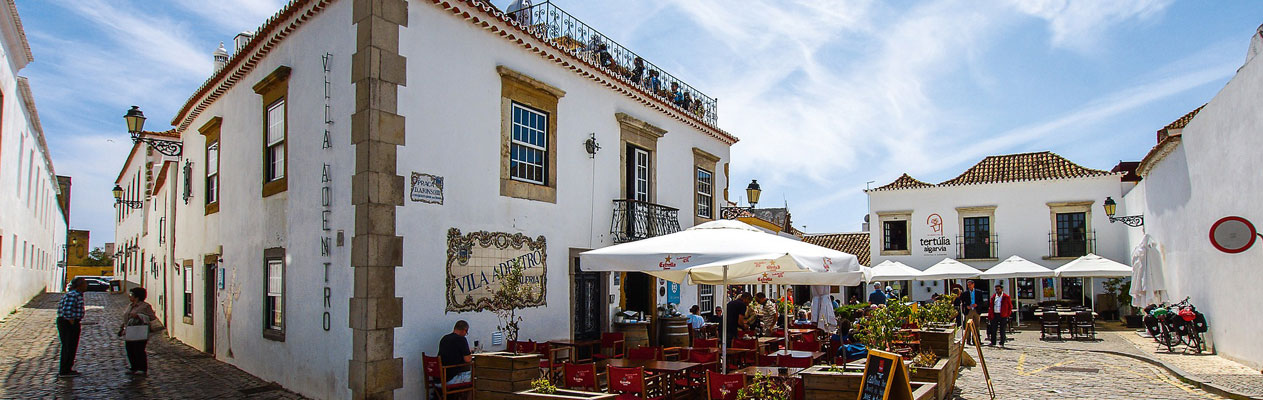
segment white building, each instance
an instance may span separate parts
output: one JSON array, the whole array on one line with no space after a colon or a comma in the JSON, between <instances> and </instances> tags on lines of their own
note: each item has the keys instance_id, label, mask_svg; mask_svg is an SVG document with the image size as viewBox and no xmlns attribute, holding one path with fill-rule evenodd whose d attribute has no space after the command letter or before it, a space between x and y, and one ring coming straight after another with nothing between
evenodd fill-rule
<instances>
[{"instance_id":1,"label":"white building","mask_svg":"<svg viewBox=\"0 0 1263 400\"><path fill-rule=\"evenodd\" d=\"M1101 204L1108 197L1120 198L1135 183L1123 173L1085 168L1051 152L988 156L955 178L936 184L921 182L905 174L889 184L868 190L872 264L893 260L923 270L946 258L953 258L984 271L1014 254L1052 269L1087 253L1094 253L1115 261L1130 263L1126 225L1109 223ZM1017 279L1017 286L1003 282L1008 290L1018 289L1014 299L1023 305L1045 301L1081 302L1081 297L1090 292L1079 278ZM934 293L945 293L944 282L911 282L911 288L902 288L915 300L926 300ZM1100 286L1102 279L1096 279L1098 295L1106 292ZM990 291L992 284L978 284L979 289Z\"/></svg>"},{"instance_id":2,"label":"white building","mask_svg":"<svg viewBox=\"0 0 1263 400\"><path fill-rule=\"evenodd\" d=\"M1131 231L1130 246L1138 246L1146 233L1158 245L1168 302L1177 302L1187 297L1206 316L1210 330L1208 337L1219 355L1239 361L1256 369L1263 368L1263 343L1257 336L1263 329L1263 321L1252 313L1263 301L1263 273L1259 269L1262 251L1255 232L1241 231L1239 247L1226 248L1234 253L1219 250L1211 241L1211 226L1225 217L1239 217L1257 227L1263 220L1263 213L1253 204L1263 193L1263 178L1257 171L1258 149L1263 146L1263 138L1258 133L1263 126L1257 109L1262 103L1257 95L1263 90L1263 60L1257 57L1263 50L1263 34L1256 33L1252 38L1246 62L1210 102L1160 130L1157 144L1141 163L1138 172L1144 180L1121 201L1119 215L1144 215L1144 226Z\"/></svg>"},{"instance_id":3,"label":"white building","mask_svg":"<svg viewBox=\"0 0 1263 400\"><path fill-rule=\"evenodd\" d=\"M510 16L481 1L440 2L293 0L259 30L241 40L219 70L184 105L171 123L183 146L178 178L167 185L182 198L174 203L174 270L168 272L171 314L187 312L173 300L188 293L192 312L168 319L171 334L257 376L315 398L360 397L392 392L404 398L423 398L421 354L436 354L438 340L461 318L473 325L469 339L493 349L497 318L483 309L500 267L516 260L527 266L527 281L541 283L540 296L523 311L522 339L546 340L593 337L611 329L610 315L616 307L651 309L672 300L684 309L706 298L687 285L678 293L642 275L579 272L577 252L672 231L712 219L726 197L729 148L737 139L715 127L715 102L547 3Z\"/></svg>"},{"instance_id":4,"label":"white building","mask_svg":"<svg viewBox=\"0 0 1263 400\"><path fill-rule=\"evenodd\" d=\"M0 299L0 315L6 315L42 291L60 291L64 269L59 265L63 259L68 224L57 197L61 194L28 80L18 74L33 58L14 1L5 0L0 13L0 45L4 56L0 68Z\"/></svg>"}]
</instances>

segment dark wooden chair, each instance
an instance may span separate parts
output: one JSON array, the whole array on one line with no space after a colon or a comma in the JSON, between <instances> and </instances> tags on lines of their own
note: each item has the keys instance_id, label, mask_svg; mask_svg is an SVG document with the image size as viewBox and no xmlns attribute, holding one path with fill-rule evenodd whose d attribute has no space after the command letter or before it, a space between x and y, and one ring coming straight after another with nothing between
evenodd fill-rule
<instances>
[{"instance_id":1,"label":"dark wooden chair","mask_svg":"<svg viewBox=\"0 0 1263 400\"><path fill-rule=\"evenodd\" d=\"M614 359L623 358L626 350L624 333L618 332L605 332L601 334L600 353L591 355L594 360Z\"/></svg>"},{"instance_id":2,"label":"dark wooden chair","mask_svg":"<svg viewBox=\"0 0 1263 400\"><path fill-rule=\"evenodd\" d=\"M1077 311L1073 321L1073 328L1077 337L1089 338L1095 341L1095 326L1094 319L1090 311Z\"/></svg>"},{"instance_id":3,"label":"dark wooden chair","mask_svg":"<svg viewBox=\"0 0 1263 400\"><path fill-rule=\"evenodd\" d=\"M1041 339L1044 339L1051 335L1055 335L1059 341L1063 339L1061 331L1062 327L1060 316L1055 312L1045 312L1040 315L1041 333Z\"/></svg>"},{"instance_id":4,"label":"dark wooden chair","mask_svg":"<svg viewBox=\"0 0 1263 400\"><path fill-rule=\"evenodd\" d=\"M473 367L472 363L465 363L446 366L443 366L438 356L429 356L424 353L422 354L423 364L423 379L429 391L433 391L436 395L438 399L446 399L452 395L467 393L473 394L473 381L455 384L449 384L448 370L459 367L468 368L472 375Z\"/></svg>"}]
</instances>

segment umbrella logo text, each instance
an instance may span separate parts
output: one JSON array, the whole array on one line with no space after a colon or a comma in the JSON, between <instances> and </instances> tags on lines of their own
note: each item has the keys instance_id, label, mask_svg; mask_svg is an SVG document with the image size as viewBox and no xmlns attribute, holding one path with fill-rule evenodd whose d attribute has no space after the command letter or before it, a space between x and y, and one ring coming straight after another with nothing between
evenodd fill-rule
<instances>
[{"instance_id":1,"label":"umbrella logo text","mask_svg":"<svg viewBox=\"0 0 1263 400\"><path fill-rule=\"evenodd\" d=\"M676 267L676 263L672 262L672 257L668 255L666 257L664 262L659 263L659 267L665 270L670 269Z\"/></svg>"}]
</instances>

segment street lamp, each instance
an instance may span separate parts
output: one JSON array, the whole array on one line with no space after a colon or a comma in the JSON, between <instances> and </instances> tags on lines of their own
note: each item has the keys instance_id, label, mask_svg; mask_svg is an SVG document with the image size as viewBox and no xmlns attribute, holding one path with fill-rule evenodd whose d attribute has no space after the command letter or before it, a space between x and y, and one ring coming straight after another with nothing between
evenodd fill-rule
<instances>
[{"instance_id":1,"label":"street lamp","mask_svg":"<svg viewBox=\"0 0 1263 400\"><path fill-rule=\"evenodd\" d=\"M158 139L143 136L143 128L146 118L138 106L132 106L124 116L128 130L134 143L144 142L152 148L165 155L170 156L181 156L182 152L182 142L176 140Z\"/></svg>"},{"instance_id":2,"label":"street lamp","mask_svg":"<svg viewBox=\"0 0 1263 400\"><path fill-rule=\"evenodd\" d=\"M1138 227L1144 225L1144 219L1143 215L1127 216L1115 217L1117 207L1117 203L1112 198L1107 196L1107 197L1103 204L1106 215L1111 223L1120 222L1132 227Z\"/></svg>"},{"instance_id":3,"label":"street lamp","mask_svg":"<svg viewBox=\"0 0 1263 400\"><path fill-rule=\"evenodd\" d=\"M143 208L144 204L143 201L139 201L127 200L122 199L123 190L120 186L116 185L112 191L116 206L121 204L136 209Z\"/></svg>"},{"instance_id":4,"label":"street lamp","mask_svg":"<svg viewBox=\"0 0 1263 400\"><path fill-rule=\"evenodd\" d=\"M720 210L720 217L723 219L736 219L740 217L747 217L752 216L751 210L753 210L758 203L761 193L761 188L756 179L747 186L746 191L749 207L740 207L739 205L734 207L722 207Z\"/></svg>"},{"instance_id":5,"label":"street lamp","mask_svg":"<svg viewBox=\"0 0 1263 400\"><path fill-rule=\"evenodd\" d=\"M761 194L761 190L760 186L757 182L757 180L752 180L752 182L748 185L746 189L748 201L750 209L754 209L759 200Z\"/></svg>"}]
</instances>

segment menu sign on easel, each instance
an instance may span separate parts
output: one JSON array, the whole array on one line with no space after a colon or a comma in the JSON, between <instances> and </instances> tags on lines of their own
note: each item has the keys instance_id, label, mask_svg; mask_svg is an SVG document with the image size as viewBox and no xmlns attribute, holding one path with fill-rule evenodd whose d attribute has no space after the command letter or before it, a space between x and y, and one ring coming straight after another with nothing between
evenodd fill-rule
<instances>
[{"instance_id":1,"label":"menu sign on easel","mask_svg":"<svg viewBox=\"0 0 1263 400\"><path fill-rule=\"evenodd\" d=\"M908 371L902 361L902 357L897 354L874 350L869 350L858 399L863 400L912 400L912 393Z\"/></svg>"}]
</instances>

